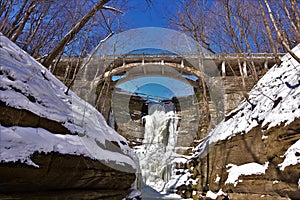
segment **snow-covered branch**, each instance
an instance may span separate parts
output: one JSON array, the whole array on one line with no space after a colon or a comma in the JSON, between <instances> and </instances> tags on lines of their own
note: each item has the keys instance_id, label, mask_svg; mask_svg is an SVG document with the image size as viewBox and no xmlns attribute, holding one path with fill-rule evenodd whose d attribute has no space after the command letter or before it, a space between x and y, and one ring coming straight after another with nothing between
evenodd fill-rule
<instances>
[{"instance_id":1,"label":"snow-covered branch","mask_svg":"<svg viewBox=\"0 0 300 200\"><path fill-rule=\"evenodd\" d=\"M102 9L107 10L108 10L119 13L124 14L124 12L119 9L109 6L103 6Z\"/></svg>"}]
</instances>

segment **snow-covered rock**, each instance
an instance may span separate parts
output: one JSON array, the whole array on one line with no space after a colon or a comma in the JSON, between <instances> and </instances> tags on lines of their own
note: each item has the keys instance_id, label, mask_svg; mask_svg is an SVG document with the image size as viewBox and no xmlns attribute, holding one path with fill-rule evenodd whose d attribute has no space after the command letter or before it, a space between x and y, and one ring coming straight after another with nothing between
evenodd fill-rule
<instances>
[{"instance_id":1,"label":"snow-covered rock","mask_svg":"<svg viewBox=\"0 0 300 200\"><path fill-rule=\"evenodd\" d=\"M222 190L220 190L216 193L215 193L211 191L209 191L206 193L206 197L212 199L217 199L219 196L226 195Z\"/></svg>"},{"instance_id":2,"label":"snow-covered rock","mask_svg":"<svg viewBox=\"0 0 300 200\"><path fill-rule=\"evenodd\" d=\"M263 76L249 93L248 99L243 101L238 107L226 116L224 120L213 129L210 133L198 146L194 148L194 154L192 159L194 179L199 177L197 194L208 190L215 193L221 189L233 199L254 199L260 196L272 199L284 197L288 197L292 199L300 199L300 194L298 188L300 160L299 142L300 138L300 64L287 53L282 59L282 63L278 66L276 65L272 68ZM292 50L300 57L300 44ZM217 182L215 177L219 177ZM228 170L228 166L232 167Z\"/></svg>"},{"instance_id":3,"label":"snow-covered rock","mask_svg":"<svg viewBox=\"0 0 300 200\"><path fill-rule=\"evenodd\" d=\"M201 150L204 150L207 142L211 145L212 144L221 140L225 140L234 136L237 134L243 134L248 132L257 126L264 127L266 130L281 124L287 125L294 121L295 119L300 118L300 64L287 53L282 59L282 62L280 66L275 65L263 76L249 93L248 100L244 100L236 109L229 113L221 123L213 130L210 133L206 140L193 149L199 152L198 155L201 154ZM300 44L293 49L294 53L300 57Z\"/></svg>"},{"instance_id":4,"label":"snow-covered rock","mask_svg":"<svg viewBox=\"0 0 300 200\"><path fill-rule=\"evenodd\" d=\"M18 47L2 35L0 35L1 46L0 51L0 69L1 83L0 81L1 102L5 102L6 106L29 111L36 115L59 123L70 131L70 134L77 135L77 140L82 143L82 148L86 148L85 152L81 151L78 152L90 157L108 162L113 161L121 165L126 163L134 168L136 167L134 161L128 155L131 151L127 144L126 140L107 125L104 119L98 111L70 91L68 95L64 93L67 88L46 69ZM107 141L114 141L121 149L123 153L118 153L104 148ZM13 158L9 160L1 154L1 160L6 161L14 161ZM57 137L67 141L69 140L58 134ZM28 154L20 160L28 160ZM18 129L16 129L15 134L18 134ZM25 145L23 151L27 151Z\"/></svg>"},{"instance_id":5,"label":"snow-covered rock","mask_svg":"<svg viewBox=\"0 0 300 200\"><path fill-rule=\"evenodd\" d=\"M225 184L232 184L235 186L238 184L239 180L239 176L244 175L251 175L255 174L259 175L261 174L265 174L266 169L268 168L269 162L267 162L263 165L256 163L249 163L238 166L233 164L229 164L228 163L227 168L231 168L227 170L228 174L229 172L227 180L226 179Z\"/></svg>"},{"instance_id":6,"label":"snow-covered rock","mask_svg":"<svg viewBox=\"0 0 300 200\"><path fill-rule=\"evenodd\" d=\"M297 142L290 147L289 148L284 155L285 159L284 160L281 164L277 165L280 167L280 170L284 170L287 166L300 164L300 138Z\"/></svg>"},{"instance_id":7,"label":"snow-covered rock","mask_svg":"<svg viewBox=\"0 0 300 200\"><path fill-rule=\"evenodd\" d=\"M0 33L0 133L0 169L1 192L5 191L12 183L19 184L15 191L21 190L22 181L9 180L15 178L12 173L9 178L5 173L10 169L18 175L22 174L20 170L25 169L23 184L31 184L33 180L25 181L31 175L37 181L36 188L44 188L52 184L50 179L55 179L47 173L46 167L51 172L52 162L58 162L65 169L64 173L58 172L62 177L55 177L64 183L55 185L50 189L75 188L101 188L101 180L107 188L118 188L118 184L123 184L122 189L130 186L135 177L135 172L137 168L135 155L129 147L125 138L121 136L108 126L99 112L72 92L65 94L66 86L53 76L50 72L17 46ZM107 180L116 180L110 187ZM119 175L119 179L112 177L109 173ZM91 174L90 168L95 168L94 175ZM67 178L68 174L77 177ZM69 164L74 164L74 168L70 168ZM45 159L52 161L45 164ZM46 173L40 178L41 172ZM68 159L73 162L68 164ZM104 172L108 173L106 177Z\"/></svg>"}]
</instances>

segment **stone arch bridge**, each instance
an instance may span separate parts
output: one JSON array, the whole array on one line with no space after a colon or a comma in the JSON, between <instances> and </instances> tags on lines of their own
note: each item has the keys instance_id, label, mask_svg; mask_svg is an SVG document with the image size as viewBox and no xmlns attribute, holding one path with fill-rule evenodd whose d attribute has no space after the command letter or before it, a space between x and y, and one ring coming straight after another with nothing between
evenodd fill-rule
<instances>
[{"instance_id":1,"label":"stone arch bridge","mask_svg":"<svg viewBox=\"0 0 300 200\"><path fill-rule=\"evenodd\" d=\"M224 88L224 107L223 114L228 112L237 106L239 102L243 99L243 92L249 91L261 76L265 74L267 70L275 64L275 60L273 54L206 54L199 55L193 54L180 55L160 53L162 54L144 54L106 55L94 56L85 67L80 70L72 89L77 94L95 106L108 121L111 110L111 104L112 92L118 82L122 82L123 78L130 74L130 79L147 76L156 76L169 77L183 79L193 86L198 103L203 104L202 100L203 96L202 94L206 87L203 80L208 76L216 80L221 80L222 87ZM86 62L77 58L63 58L53 72L58 78L66 82L72 79L72 75ZM212 126L220 120L211 99L208 97L208 113L209 117L203 117L198 124L187 127L181 127L181 132L198 132L197 138L202 138L207 132L210 127L203 128L208 120L212 121ZM139 135L143 130L142 126L137 131L136 123L124 122L124 124L118 124L117 130L126 137L126 132L131 132L131 135ZM121 95L116 98L122 99L126 97ZM183 114L189 112L185 110L180 110ZM119 77L119 80L113 80L112 77ZM187 102L187 104L193 105L196 102ZM135 97L135 101L140 101L139 97ZM187 122L193 119L186 119Z\"/></svg>"}]
</instances>

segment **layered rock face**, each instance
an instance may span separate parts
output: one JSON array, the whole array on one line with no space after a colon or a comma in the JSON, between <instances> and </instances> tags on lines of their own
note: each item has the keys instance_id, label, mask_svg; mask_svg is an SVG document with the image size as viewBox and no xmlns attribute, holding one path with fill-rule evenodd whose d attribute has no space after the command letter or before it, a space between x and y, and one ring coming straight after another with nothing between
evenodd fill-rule
<instances>
[{"instance_id":1,"label":"layered rock face","mask_svg":"<svg viewBox=\"0 0 300 200\"><path fill-rule=\"evenodd\" d=\"M209 190L216 193L220 190L228 194L230 199L300 199L300 192L298 188L298 181L300 173L300 165L292 165L285 167L283 171L279 166L284 160L284 155L288 148L300 139L300 119L298 119L287 126L278 126L264 131L259 128L252 129L249 133L235 136L228 140L219 141L215 145L210 147L209 153L205 156L193 159L185 166L192 174L191 178L198 180L196 185L189 184L179 187L179 193L187 197L193 197L197 200L199 196ZM235 183L227 183L230 168L229 164L240 166L247 163L258 163L262 165L267 163L268 167L263 174L243 175L239 176ZM296 153L299 158L299 153ZM193 196L193 191L195 191Z\"/></svg>"},{"instance_id":2,"label":"layered rock face","mask_svg":"<svg viewBox=\"0 0 300 200\"><path fill-rule=\"evenodd\" d=\"M34 153L31 158L32 161L40 167L36 168L20 162L16 162L0 163L0 170L1 183L0 194L0 198L10 198L51 199L55 198L64 199L114 199L119 200L125 197L129 191L128 191L135 179L135 175L131 173L126 173L113 169L98 161L83 156L67 155L56 153Z\"/></svg>"},{"instance_id":3,"label":"layered rock face","mask_svg":"<svg viewBox=\"0 0 300 200\"><path fill-rule=\"evenodd\" d=\"M72 92L65 93L66 87L48 71L27 54L6 38L0 32L0 146L0 199L113 199L120 200L128 194L136 177L135 173L138 167L134 153L129 147L126 140L107 125L102 115L90 105L82 100Z\"/></svg>"},{"instance_id":4,"label":"layered rock face","mask_svg":"<svg viewBox=\"0 0 300 200\"><path fill-rule=\"evenodd\" d=\"M102 161L82 155L72 155L55 152L53 146L53 151L49 153L39 152L38 148L29 158L36 166L31 166L25 163L19 161L15 162L7 162L1 159L0 168L0 198L10 198L51 199L55 198L64 199L121 199L127 195L135 179L135 175L132 167L128 166L129 171L121 170L115 168L111 168ZM29 127L42 128L49 131L51 130L55 134L72 134L59 123L36 115L26 110L20 110L6 106L4 103L0 103L0 122L8 128L21 127ZM122 151L119 147L112 143L116 151ZM4 144L6 149L14 148ZM111 148L107 144L106 148ZM33 133L36 130L32 129ZM18 145L17 140L15 145ZM5 151L0 152L5 154Z\"/></svg>"},{"instance_id":5,"label":"layered rock face","mask_svg":"<svg viewBox=\"0 0 300 200\"><path fill-rule=\"evenodd\" d=\"M281 65L275 66L267 72L265 76L261 78L250 92L248 97L234 110L227 115L224 120L220 123L211 131L207 137L202 140L198 146L194 148L194 154L192 159L180 167L179 173L191 173L187 180L177 188L177 193L184 197L199 199L291 199L300 199L300 94L300 87L299 74L300 64L288 54L282 58ZM299 45L292 50L300 57L300 45Z\"/></svg>"}]
</instances>

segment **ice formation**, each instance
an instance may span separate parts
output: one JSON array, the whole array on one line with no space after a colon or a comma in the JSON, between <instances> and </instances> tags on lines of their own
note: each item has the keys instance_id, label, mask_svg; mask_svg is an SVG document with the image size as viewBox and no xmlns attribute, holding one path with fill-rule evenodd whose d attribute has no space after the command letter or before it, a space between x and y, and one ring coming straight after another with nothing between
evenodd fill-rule
<instances>
[{"instance_id":1,"label":"ice formation","mask_svg":"<svg viewBox=\"0 0 300 200\"><path fill-rule=\"evenodd\" d=\"M175 153L175 149L177 142L177 132L178 118L174 110L172 102L170 105L162 104L150 104L148 110L148 115L144 116L145 124L145 131L143 143L137 151L138 157L139 157L141 170L144 183L149 186L160 192L161 192L165 189L165 185L170 178L172 174L172 160L174 159L173 154Z\"/></svg>"}]
</instances>

